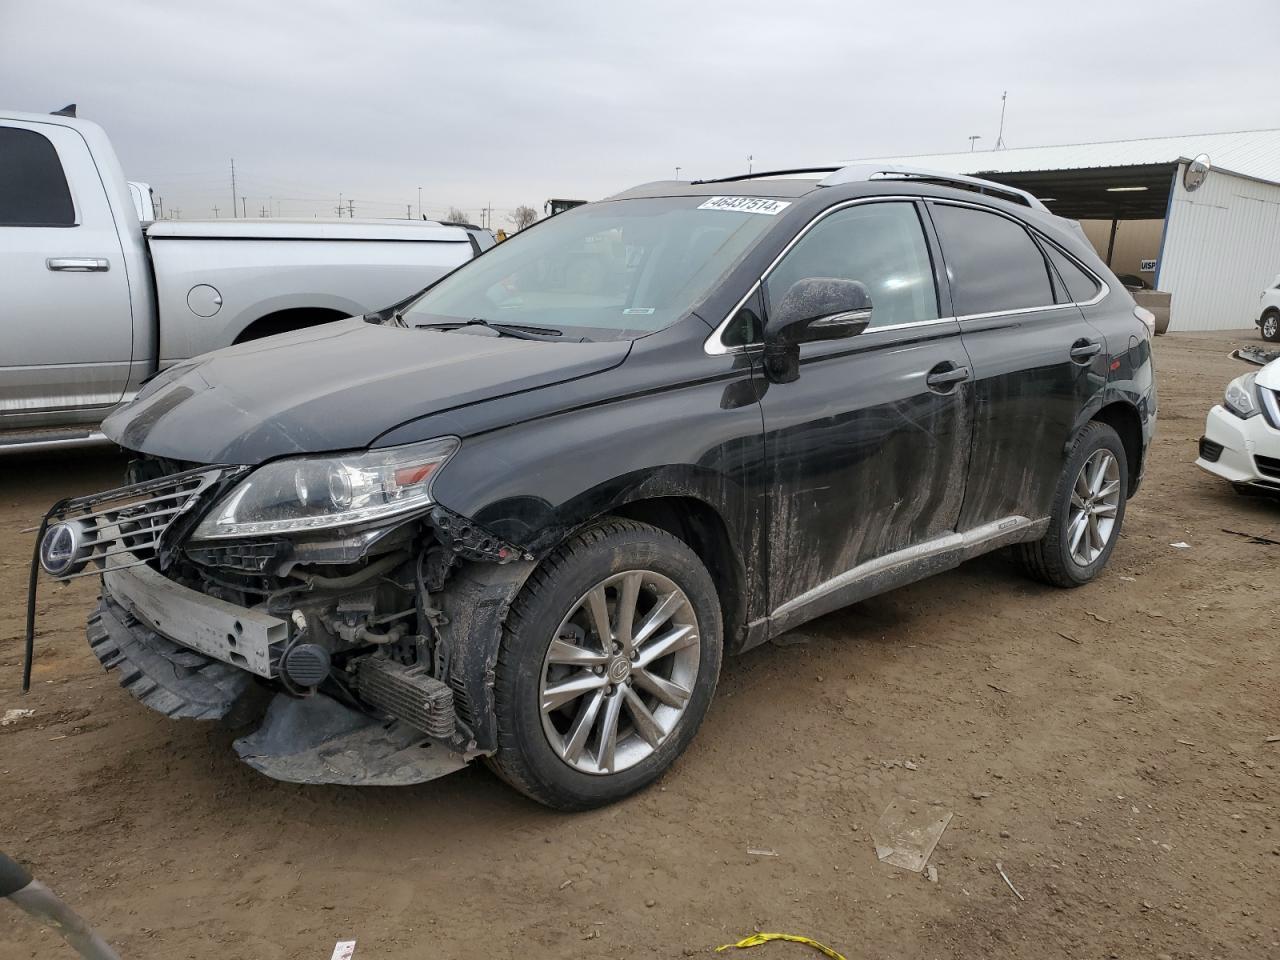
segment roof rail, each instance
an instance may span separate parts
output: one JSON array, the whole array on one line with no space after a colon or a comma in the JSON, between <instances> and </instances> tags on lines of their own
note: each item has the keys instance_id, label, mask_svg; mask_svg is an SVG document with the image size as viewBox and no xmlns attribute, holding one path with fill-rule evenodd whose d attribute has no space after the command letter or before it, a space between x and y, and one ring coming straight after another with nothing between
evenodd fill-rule
<instances>
[{"instance_id":1,"label":"roof rail","mask_svg":"<svg viewBox=\"0 0 1280 960\"><path fill-rule=\"evenodd\" d=\"M862 163L849 165L836 170L820 182L819 186L828 186L885 179L899 179L918 180L948 185L954 185L985 193L996 194L1044 212L1051 212L1040 200L1026 190L985 179L931 169L889 164Z\"/></svg>"},{"instance_id":2,"label":"roof rail","mask_svg":"<svg viewBox=\"0 0 1280 960\"><path fill-rule=\"evenodd\" d=\"M824 173L832 174L841 170L839 166L820 166L818 167L807 167L755 172L716 178L709 178L690 181L691 185L714 183L723 183L743 181L755 179L781 177L799 174Z\"/></svg>"}]
</instances>

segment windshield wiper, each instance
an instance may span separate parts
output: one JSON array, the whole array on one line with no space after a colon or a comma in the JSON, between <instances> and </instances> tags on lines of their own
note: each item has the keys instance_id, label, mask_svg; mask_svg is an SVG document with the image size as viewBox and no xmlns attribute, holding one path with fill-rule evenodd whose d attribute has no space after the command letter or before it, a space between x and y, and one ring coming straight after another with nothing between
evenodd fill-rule
<instances>
[{"instance_id":1,"label":"windshield wiper","mask_svg":"<svg viewBox=\"0 0 1280 960\"><path fill-rule=\"evenodd\" d=\"M494 331L500 335L510 336L514 338L532 340L542 340L562 337L564 332L556 328L521 324L493 323L483 318L476 317L464 322L454 322L423 324L416 325L417 329L430 328L457 329L469 326L480 326Z\"/></svg>"}]
</instances>

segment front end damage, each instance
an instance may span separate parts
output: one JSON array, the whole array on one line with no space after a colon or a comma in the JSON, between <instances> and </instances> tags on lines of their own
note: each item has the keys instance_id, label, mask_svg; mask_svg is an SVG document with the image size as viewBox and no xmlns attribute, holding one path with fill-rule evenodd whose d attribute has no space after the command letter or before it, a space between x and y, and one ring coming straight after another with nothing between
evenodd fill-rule
<instances>
[{"instance_id":1,"label":"front end damage","mask_svg":"<svg viewBox=\"0 0 1280 960\"><path fill-rule=\"evenodd\" d=\"M58 504L46 517L36 561L56 579L101 574L102 594L87 629L90 646L105 668L118 672L122 686L148 706L172 718L226 721L248 731L234 742L242 760L268 776L292 782L391 785L423 782L446 774L497 748L491 682L503 618L533 565L531 557L435 503L412 513L350 526L272 536L199 540L191 536L201 518L246 475L246 468L197 467L145 458L132 464L130 486ZM35 560L29 609L34 612Z\"/></svg>"}]
</instances>

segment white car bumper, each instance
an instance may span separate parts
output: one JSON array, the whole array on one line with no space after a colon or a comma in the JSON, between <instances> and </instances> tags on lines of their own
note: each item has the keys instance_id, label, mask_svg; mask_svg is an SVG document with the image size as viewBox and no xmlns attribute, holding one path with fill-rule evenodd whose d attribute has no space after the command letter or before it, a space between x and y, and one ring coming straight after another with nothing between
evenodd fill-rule
<instances>
[{"instance_id":1,"label":"white car bumper","mask_svg":"<svg viewBox=\"0 0 1280 960\"><path fill-rule=\"evenodd\" d=\"M1243 420L1220 405L1216 405L1209 411L1196 465L1210 473L1234 483L1253 485L1280 493L1280 431L1270 426L1263 414Z\"/></svg>"}]
</instances>

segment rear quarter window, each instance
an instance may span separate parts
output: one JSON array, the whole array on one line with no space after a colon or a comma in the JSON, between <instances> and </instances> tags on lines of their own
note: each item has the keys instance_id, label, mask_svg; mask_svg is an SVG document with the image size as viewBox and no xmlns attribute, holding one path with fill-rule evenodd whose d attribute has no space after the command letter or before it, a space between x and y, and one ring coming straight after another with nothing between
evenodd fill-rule
<instances>
[{"instance_id":1,"label":"rear quarter window","mask_svg":"<svg viewBox=\"0 0 1280 960\"><path fill-rule=\"evenodd\" d=\"M75 222L74 207L63 169L54 146L46 137L33 131L19 128L0 127L0 226L72 226Z\"/></svg>"},{"instance_id":2,"label":"rear quarter window","mask_svg":"<svg viewBox=\"0 0 1280 960\"><path fill-rule=\"evenodd\" d=\"M930 210L942 246L955 312L959 315L985 314L1054 305L1055 298L1047 263L1039 247L1024 227L1012 219L976 208L931 202Z\"/></svg>"},{"instance_id":3,"label":"rear quarter window","mask_svg":"<svg viewBox=\"0 0 1280 960\"><path fill-rule=\"evenodd\" d=\"M1051 263L1067 292L1071 301L1081 303L1091 300L1100 292L1101 288L1096 279L1050 243L1046 242L1044 246Z\"/></svg>"}]
</instances>

